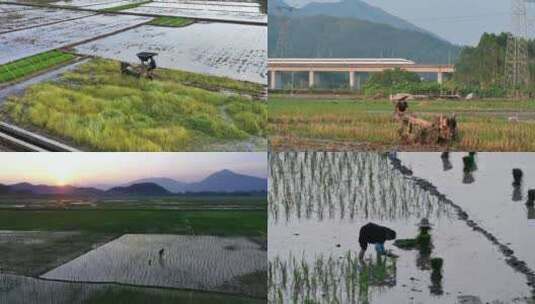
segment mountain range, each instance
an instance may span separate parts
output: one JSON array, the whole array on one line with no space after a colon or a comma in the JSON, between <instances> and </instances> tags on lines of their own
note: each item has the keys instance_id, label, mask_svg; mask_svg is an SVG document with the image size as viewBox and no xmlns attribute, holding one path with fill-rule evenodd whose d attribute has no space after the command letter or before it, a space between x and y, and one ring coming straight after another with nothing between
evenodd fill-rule
<instances>
[{"instance_id":1,"label":"mountain range","mask_svg":"<svg viewBox=\"0 0 535 304\"><path fill-rule=\"evenodd\" d=\"M269 49L269 57L296 58L361 58L365 57L378 58L385 57L410 59L419 63L446 63L453 62L457 57L461 48L420 27L360 0L343 0L339 2L311 3L299 8L291 7L282 0L275 0L267 2L270 15L268 37Z\"/></svg>"},{"instance_id":2,"label":"mountain range","mask_svg":"<svg viewBox=\"0 0 535 304\"><path fill-rule=\"evenodd\" d=\"M159 185L171 192L175 193L190 192L242 192L263 191L267 191L267 180L265 179L236 173L229 170L223 170L212 174L199 182L187 183L168 178L146 178L133 181L125 185L129 185L139 183L154 183Z\"/></svg>"},{"instance_id":3,"label":"mountain range","mask_svg":"<svg viewBox=\"0 0 535 304\"><path fill-rule=\"evenodd\" d=\"M267 191L267 180L265 179L236 173L229 170L222 170L207 177L199 182L189 183L173 180L175 179L157 177L155 178L146 178L133 181L105 190L89 187L62 186L40 185L35 185L28 183L20 183L9 185L4 185L0 184L0 194L14 194L55 195L107 196L142 195L162 196L188 192L192 193L201 192L223 192L227 193L238 192L263 192Z\"/></svg>"},{"instance_id":4,"label":"mountain range","mask_svg":"<svg viewBox=\"0 0 535 304\"><path fill-rule=\"evenodd\" d=\"M322 15L341 18L351 18L389 25L396 28L425 32L427 31L403 19L390 14L380 8L368 4L359 0L344 0L337 2L312 2L300 8L293 8L284 2L284 0L269 0L268 5L270 15L285 15L293 17L313 16Z\"/></svg>"}]
</instances>

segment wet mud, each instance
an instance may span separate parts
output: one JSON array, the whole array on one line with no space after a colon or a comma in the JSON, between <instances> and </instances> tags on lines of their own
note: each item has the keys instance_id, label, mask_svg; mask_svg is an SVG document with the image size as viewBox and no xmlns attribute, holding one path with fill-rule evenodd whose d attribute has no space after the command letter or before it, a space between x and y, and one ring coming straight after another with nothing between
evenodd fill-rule
<instances>
[{"instance_id":1,"label":"wet mud","mask_svg":"<svg viewBox=\"0 0 535 304\"><path fill-rule=\"evenodd\" d=\"M496 246L504 257L507 264L516 271L522 273L526 278L527 284L531 289L533 299L535 299L535 272L528 266L526 262L516 257L513 250L506 244L500 241L496 236L480 226L479 224L472 220L470 218L469 214L460 206L443 194L431 183L424 179L414 176L412 170L404 165L400 159L398 159L395 153L388 153L388 156L393 167L411 180L422 189L439 199L441 203L451 206L456 211L458 219L466 223L472 230L481 234L494 245Z\"/></svg>"}]
</instances>

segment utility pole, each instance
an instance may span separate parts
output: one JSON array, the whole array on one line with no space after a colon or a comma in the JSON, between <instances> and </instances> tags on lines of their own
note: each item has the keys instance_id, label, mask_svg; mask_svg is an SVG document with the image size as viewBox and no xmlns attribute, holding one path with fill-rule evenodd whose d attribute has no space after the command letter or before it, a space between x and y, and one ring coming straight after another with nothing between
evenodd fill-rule
<instances>
[{"instance_id":1,"label":"utility pole","mask_svg":"<svg viewBox=\"0 0 535 304\"><path fill-rule=\"evenodd\" d=\"M527 0L512 0L511 15L512 32L508 34L505 63L505 88L512 94L514 98L522 98L522 89L528 87L530 80L528 49L529 29L527 11Z\"/></svg>"},{"instance_id":2,"label":"utility pole","mask_svg":"<svg viewBox=\"0 0 535 304\"><path fill-rule=\"evenodd\" d=\"M294 8L289 6L278 6L277 9L280 13L281 17L281 21L278 35L277 40L277 45L276 43L277 49L278 57L282 58L286 57L288 52L289 38L289 29L290 15L293 11Z\"/></svg>"}]
</instances>

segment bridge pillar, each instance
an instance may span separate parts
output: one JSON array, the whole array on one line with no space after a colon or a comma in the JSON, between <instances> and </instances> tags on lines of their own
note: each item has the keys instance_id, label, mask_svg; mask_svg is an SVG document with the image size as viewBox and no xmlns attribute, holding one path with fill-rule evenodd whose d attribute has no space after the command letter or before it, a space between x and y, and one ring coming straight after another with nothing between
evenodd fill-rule
<instances>
[{"instance_id":1,"label":"bridge pillar","mask_svg":"<svg viewBox=\"0 0 535 304\"><path fill-rule=\"evenodd\" d=\"M442 84L443 82L443 72L438 72L437 75L437 80L439 84Z\"/></svg>"},{"instance_id":2,"label":"bridge pillar","mask_svg":"<svg viewBox=\"0 0 535 304\"><path fill-rule=\"evenodd\" d=\"M356 89L359 90L361 89L361 75L357 72L355 72L355 77L356 83L355 81Z\"/></svg>"},{"instance_id":3,"label":"bridge pillar","mask_svg":"<svg viewBox=\"0 0 535 304\"><path fill-rule=\"evenodd\" d=\"M276 72L275 70L271 70L270 73L270 89L275 90L276 88Z\"/></svg>"},{"instance_id":4,"label":"bridge pillar","mask_svg":"<svg viewBox=\"0 0 535 304\"><path fill-rule=\"evenodd\" d=\"M313 87L315 83L314 78L315 74L314 76L314 71L309 71L309 88L312 88Z\"/></svg>"},{"instance_id":5,"label":"bridge pillar","mask_svg":"<svg viewBox=\"0 0 535 304\"><path fill-rule=\"evenodd\" d=\"M360 90L361 88L361 75L356 71L350 71L349 74L349 81L350 89L353 90Z\"/></svg>"}]
</instances>

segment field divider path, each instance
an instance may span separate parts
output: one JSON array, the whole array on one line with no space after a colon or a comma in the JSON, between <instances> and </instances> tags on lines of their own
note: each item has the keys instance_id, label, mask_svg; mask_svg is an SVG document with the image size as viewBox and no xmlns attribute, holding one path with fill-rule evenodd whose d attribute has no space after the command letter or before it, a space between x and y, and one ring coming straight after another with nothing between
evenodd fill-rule
<instances>
[{"instance_id":1,"label":"field divider path","mask_svg":"<svg viewBox=\"0 0 535 304\"><path fill-rule=\"evenodd\" d=\"M388 153L388 156L394 169L397 170L408 179L412 181L423 190L427 192L431 195L437 198L442 202L454 208L457 213L458 219L465 222L469 227L483 235L486 238L493 244L498 247L499 251L503 254L506 263L516 271L524 274L527 280L527 284L531 289L533 299L535 299L535 272L528 266L526 262L519 259L514 255L514 251L491 233L469 218L468 214L462 207L455 203L444 194L438 191L437 187L425 179L414 176L412 170L402 164L401 160L392 153Z\"/></svg>"},{"instance_id":2,"label":"field divider path","mask_svg":"<svg viewBox=\"0 0 535 304\"><path fill-rule=\"evenodd\" d=\"M247 25L262 26L267 26L267 22L263 22L240 20L233 20L214 18L192 17L185 16L167 15L156 14L148 13L128 12L124 11L108 12L103 12L102 10L92 9L81 7L64 6L47 4L27 3L22 4L22 3L7 1L0 1L0 4L4 4L24 6L31 6L45 8L62 9L78 11L93 12L99 14L108 14L127 15L136 16L157 18L158 17L181 17L190 19L194 21L211 22L226 23ZM144 23L137 26L144 25Z\"/></svg>"},{"instance_id":3,"label":"field divider path","mask_svg":"<svg viewBox=\"0 0 535 304\"><path fill-rule=\"evenodd\" d=\"M111 281L88 281L74 280L56 279L40 277L36 277L22 276L26 277L39 280L52 282L67 283L73 283L93 285L110 285L128 287L132 287L152 289L175 290L193 292L198 292L214 294L229 296L233 296L242 298L257 299L265 299L262 297L258 297L247 295L233 293L229 292L215 291L202 290L189 288L183 288L164 286L160 286L137 284L126 283Z\"/></svg>"}]
</instances>

